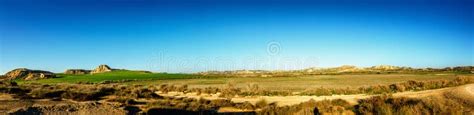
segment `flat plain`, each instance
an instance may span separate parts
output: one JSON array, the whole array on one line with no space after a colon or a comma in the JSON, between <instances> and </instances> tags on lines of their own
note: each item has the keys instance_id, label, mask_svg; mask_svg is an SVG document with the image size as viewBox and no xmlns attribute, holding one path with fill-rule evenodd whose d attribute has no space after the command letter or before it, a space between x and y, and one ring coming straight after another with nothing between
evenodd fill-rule
<instances>
[{"instance_id":1,"label":"flat plain","mask_svg":"<svg viewBox=\"0 0 474 115\"><path fill-rule=\"evenodd\" d=\"M171 85L187 85L191 88L220 87L224 87L229 84L231 84L238 88L244 88L256 84L261 88L267 90L301 91L306 89L319 88L338 88L349 89L367 86L393 84L412 80L417 81L444 80L452 80L460 76L474 77L474 74L443 73L417 74L377 74L333 75L310 75L294 77L227 77L211 76L213 77L199 75L187 74L150 73L135 71L128 71L125 70L121 71L116 71L105 73L96 74L78 75L58 74L59 78L30 81L17 81L20 83L43 83L48 84L89 82L92 83L100 83L106 81L114 81L118 82L123 81L128 81L121 84L130 85L160 85L164 84Z\"/></svg>"}]
</instances>

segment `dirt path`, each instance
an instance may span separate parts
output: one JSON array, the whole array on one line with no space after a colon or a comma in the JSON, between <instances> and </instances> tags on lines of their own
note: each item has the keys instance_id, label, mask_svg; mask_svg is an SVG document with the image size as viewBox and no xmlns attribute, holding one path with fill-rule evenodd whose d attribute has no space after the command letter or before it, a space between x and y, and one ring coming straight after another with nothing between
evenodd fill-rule
<instances>
[{"instance_id":1,"label":"dirt path","mask_svg":"<svg viewBox=\"0 0 474 115\"><path fill-rule=\"evenodd\" d=\"M465 88L469 94L474 96L474 84L469 84L469 85L465 87Z\"/></svg>"},{"instance_id":2,"label":"dirt path","mask_svg":"<svg viewBox=\"0 0 474 115\"><path fill-rule=\"evenodd\" d=\"M462 87L453 88L451 91L451 89L445 93L445 95L458 100L462 100L464 103L465 104L474 108L474 84L470 84Z\"/></svg>"},{"instance_id":3,"label":"dirt path","mask_svg":"<svg viewBox=\"0 0 474 115\"><path fill-rule=\"evenodd\" d=\"M469 104L470 102L471 106L474 106L474 84L471 84L469 85L464 88L466 90L466 94L464 97L460 97L465 99L464 100L468 101Z\"/></svg>"},{"instance_id":4,"label":"dirt path","mask_svg":"<svg viewBox=\"0 0 474 115\"><path fill-rule=\"evenodd\" d=\"M343 99L353 104L357 104L357 100L371 97L376 95L356 94L354 95L343 95L321 96L257 96L239 97L235 97L231 99L234 102L243 102L247 101L253 104L260 100L264 99L268 102L276 102L279 106L292 105L307 101L311 99L318 101L328 99L328 100L337 99ZM445 92L450 91L460 94L462 94L462 98L474 98L474 83L466 85L455 87L436 89L432 90L416 91L408 91L404 92L394 93L393 96L398 97L408 97L417 98L429 96L434 95L441 95ZM194 93L190 93L184 94L176 92L170 92L167 94L157 93L162 96L183 97L194 98L199 99L197 98L214 99L227 99L225 98L221 98L217 96L219 94L209 95L197 95ZM473 101L474 99L469 99Z\"/></svg>"}]
</instances>

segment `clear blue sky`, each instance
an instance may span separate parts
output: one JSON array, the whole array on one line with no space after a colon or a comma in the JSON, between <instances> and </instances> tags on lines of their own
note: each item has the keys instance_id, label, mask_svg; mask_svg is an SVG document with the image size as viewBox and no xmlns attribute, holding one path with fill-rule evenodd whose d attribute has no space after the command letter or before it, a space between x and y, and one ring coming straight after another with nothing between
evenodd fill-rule
<instances>
[{"instance_id":1,"label":"clear blue sky","mask_svg":"<svg viewBox=\"0 0 474 115\"><path fill-rule=\"evenodd\" d=\"M162 72L194 72L212 70L259 69L273 70L278 69L295 69L309 67L329 67L343 65L369 66L381 64L418 67L438 67L468 65L474 65L473 53L474 23L474 0L468 0L393 0L389 1L379 0L365 0L349 2L350 0L317 0L313 1L283 0L164 0L0 0L0 72L4 73L12 69L22 67L60 72L68 68L78 68L91 69L100 64L107 64L116 68L138 69ZM274 42L278 47L277 53L269 53L268 48Z\"/></svg>"}]
</instances>

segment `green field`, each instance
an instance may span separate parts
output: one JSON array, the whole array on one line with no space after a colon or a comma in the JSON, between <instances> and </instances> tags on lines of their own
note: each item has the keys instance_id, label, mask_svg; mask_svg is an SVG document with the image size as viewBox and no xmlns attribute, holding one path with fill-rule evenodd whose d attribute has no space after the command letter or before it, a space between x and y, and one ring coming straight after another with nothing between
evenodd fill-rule
<instances>
[{"instance_id":1,"label":"green field","mask_svg":"<svg viewBox=\"0 0 474 115\"><path fill-rule=\"evenodd\" d=\"M161 80L182 79L188 79L199 78L200 76L188 74L178 74L156 73L149 73L137 71L121 70L116 71L96 74L77 75L61 74L57 74L57 78L48 79L44 79L32 81L22 81L18 80L19 83L44 83L48 84L61 83L73 83L84 82L99 83L105 81L110 81L131 80L136 80L140 81L147 80Z\"/></svg>"},{"instance_id":2,"label":"green field","mask_svg":"<svg viewBox=\"0 0 474 115\"><path fill-rule=\"evenodd\" d=\"M110 81L133 80L126 82L121 82L121 84L127 84L132 85L136 84L145 85L154 85L167 84L182 85L186 84L190 87L200 88L209 87L223 87L229 84L233 84L237 87L241 88L245 88L249 85L256 84L261 88L269 90L282 90L301 91L307 89L324 87L325 88L355 88L373 85L383 85L414 80L420 81L435 80L452 80L459 76L466 76L473 77L473 74L463 74L459 75L454 73L442 74L376 74L354 75L317 75L293 77L208 77L197 75L185 74L150 73L135 71L120 70L111 72L97 74L77 75L58 74L58 78L37 80L33 81L17 81L20 83L44 83L48 84L63 83L73 83L84 82L99 83L105 81Z\"/></svg>"}]
</instances>

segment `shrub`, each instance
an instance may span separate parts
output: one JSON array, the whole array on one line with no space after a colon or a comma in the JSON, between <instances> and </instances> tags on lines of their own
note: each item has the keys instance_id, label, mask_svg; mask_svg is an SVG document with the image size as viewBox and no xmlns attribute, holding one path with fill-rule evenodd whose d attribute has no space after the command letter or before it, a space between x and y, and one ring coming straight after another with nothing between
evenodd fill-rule
<instances>
[{"instance_id":1,"label":"shrub","mask_svg":"<svg viewBox=\"0 0 474 115\"><path fill-rule=\"evenodd\" d=\"M214 99L216 100L211 100L209 104L210 106L215 107L232 107L234 105L232 101L231 103L231 100L227 99Z\"/></svg>"},{"instance_id":2,"label":"shrub","mask_svg":"<svg viewBox=\"0 0 474 115\"><path fill-rule=\"evenodd\" d=\"M48 98L62 98L71 99L79 101L94 100L99 100L101 97L115 93L115 89L106 87L91 85L51 85L53 86L47 85L41 85L39 86L32 86L28 87L32 90L29 95L30 95L34 98L41 98L39 99Z\"/></svg>"},{"instance_id":3,"label":"shrub","mask_svg":"<svg viewBox=\"0 0 474 115\"><path fill-rule=\"evenodd\" d=\"M208 94L215 94L220 91L218 88L212 87L208 87L204 88L202 92Z\"/></svg>"},{"instance_id":4,"label":"shrub","mask_svg":"<svg viewBox=\"0 0 474 115\"><path fill-rule=\"evenodd\" d=\"M258 108L263 108L269 105L269 103L264 99L260 99L260 100L256 102L255 107Z\"/></svg>"},{"instance_id":5,"label":"shrub","mask_svg":"<svg viewBox=\"0 0 474 115\"><path fill-rule=\"evenodd\" d=\"M241 92L242 91L238 88L236 88L234 84L230 83L228 83L225 88L221 90L221 94L220 97L233 97Z\"/></svg>"},{"instance_id":6,"label":"shrub","mask_svg":"<svg viewBox=\"0 0 474 115\"><path fill-rule=\"evenodd\" d=\"M236 105L236 108L248 110L252 110L256 109L255 106L250 103L246 101L247 102L240 103Z\"/></svg>"},{"instance_id":7,"label":"shrub","mask_svg":"<svg viewBox=\"0 0 474 115\"><path fill-rule=\"evenodd\" d=\"M188 89L188 85L182 85L176 88L178 89L175 89L179 92L181 92L185 93Z\"/></svg>"},{"instance_id":8,"label":"shrub","mask_svg":"<svg viewBox=\"0 0 474 115\"><path fill-rule=\"evenodd\" d=\"M420 99L400 97L395 98L390 96L385 95L383 96L376 96L371 98L359 100L358 102L359 104L355 106L355 112L359 114L431 114L435 113L440 114L445 114L460 113L463 111L461 106L457 103L447 99L439 98L432 98L434 97L424 99Z\"/></svg>"},{"instance_id":9,"label":"shrub","mask_svg":"<svg viewBox=\"0 0 474 115\"><path fill-rule=\"evenodd\" d=\"M32 90L30 94L31 95L35 98L41 98L39 99L46 98L54 98L61 97L61 95L66 91L60 90L50 90L38 89L34 89L36 90Z\"/></svg>"},{"instance_id":10,"label":"shrub","mask_svg":"<svg viewBox=\"0 0 474 115\"><path fill-rule=\"evenodd\" d=\"M258 85L259 84L247 84L247 88L246 86L247 90L248 91L252 93L257 94L258 94L259 91L260 93L260 89Z\"/></svg>"}]
</instances>

